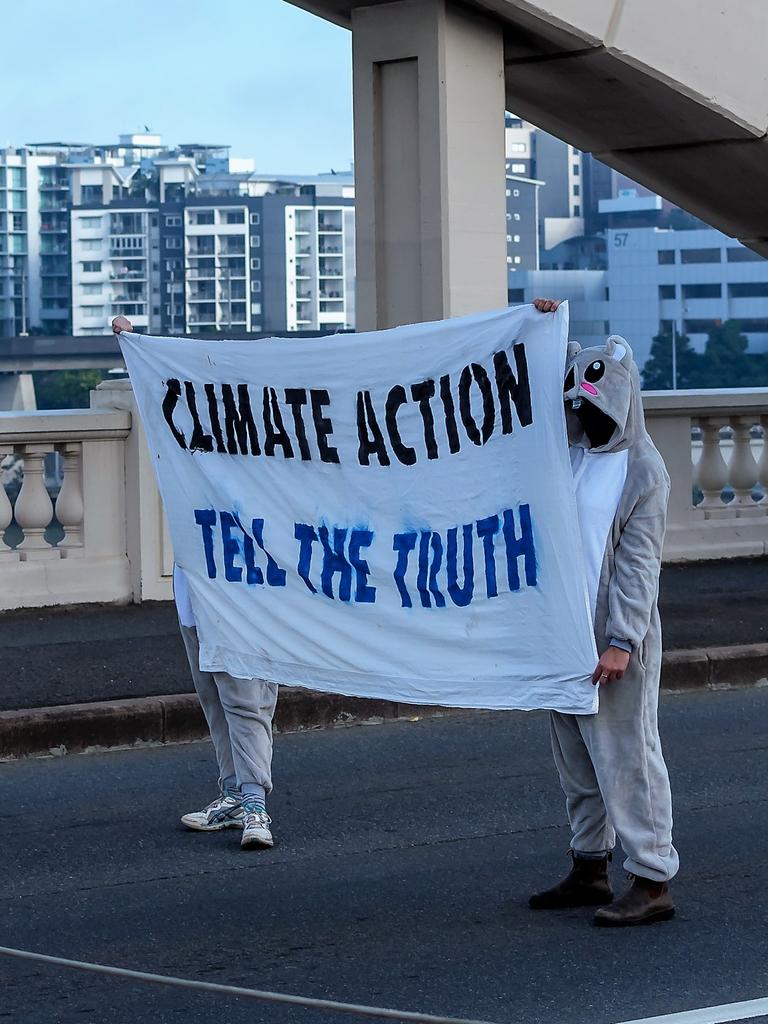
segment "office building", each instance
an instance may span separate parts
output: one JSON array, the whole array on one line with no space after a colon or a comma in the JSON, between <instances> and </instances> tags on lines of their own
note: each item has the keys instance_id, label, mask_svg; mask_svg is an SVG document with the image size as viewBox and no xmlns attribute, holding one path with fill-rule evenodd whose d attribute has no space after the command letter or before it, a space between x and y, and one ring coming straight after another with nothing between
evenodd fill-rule
<instances>
[{"instance_id":1,"label":"office building","mask_svg":"<svg viewBox=\"0 0 768 1024\"><path fill-rule=\"evenodd\" d=\"M695 350L703 352L710 329L728 319L737 320L752 352L768 352L768 261L717 230L676 230L647 227L608 230L606 237L607 268L603 270L539 270L510 276L510 302L528 302L538 296L569 299L572 337L584 344L601 344L610 332L627 337L640 367L647 360L654 335L675 331L688 335Z\"/></svg>"}]
</instances>

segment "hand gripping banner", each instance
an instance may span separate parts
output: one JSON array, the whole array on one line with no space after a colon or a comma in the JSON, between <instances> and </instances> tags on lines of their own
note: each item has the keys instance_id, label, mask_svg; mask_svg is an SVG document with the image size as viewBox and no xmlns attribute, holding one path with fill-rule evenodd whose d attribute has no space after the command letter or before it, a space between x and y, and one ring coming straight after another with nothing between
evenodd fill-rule
<instances>
[{"instance_id":1,"label":"hand gripping banner","mask_svg":"<svg viewBox=\"0 0 768 1024\"><path fill-rule=\"evenodd\" d=\"M200 669L348 694L407 702L496 709L550 708L569 713L594 713L598 696L590 681L596 659L564 421L563 380L567 334L567 305L551 316L526 307L382 331L325 337L247 341L168 339L125 333L119 337L150 446L178 563L186 579L200 637Z\"/></svg>"}]
</instances>

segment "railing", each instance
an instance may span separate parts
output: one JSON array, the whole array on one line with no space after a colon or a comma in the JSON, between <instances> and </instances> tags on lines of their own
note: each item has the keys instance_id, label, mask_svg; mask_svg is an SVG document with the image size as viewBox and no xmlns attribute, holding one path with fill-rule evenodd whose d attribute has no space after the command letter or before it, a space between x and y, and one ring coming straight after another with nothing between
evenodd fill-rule
<instances>
[{"instance_id":1,"label":"railing","mask_svg":"<svg viewBox=\"0 0 768 1024\"><path fill-rule=\"evenodd\" d=\"M765 438L768 425L768 389L736 390L719 392L668 392L646 393L644 400L648 428L667 465L671 480L665 560L676 561L768 554L768 445Z\"/></svg>"},{"instance_id":2,"label":"railing","mask_svg":"<svg viewBox=\"0 0 768 1024\"><path fill-rule=\"evenodd\" d=\"M171 598L172 551L145 441L128 380L107 381L91 394L91 408L75 412L0 412L0 466L5 460L7 481L0 485L0 609L86 602L125 602ZM644 396L648 428L667 465L672 481L665 558L666 562L768 554L768 388L748 391L652 393ZM55 479L45 475L55 453L58 468Z\"/></svg>"},{"instance_id":3,"label":"railing","mask_svg":"<svg viewBox=\"0 0 768 1024\"><path fill-rule=\"evenodd\" d=\"M92 392L91 409L49 412L0 412L0 478L0 609L91 602L125 602L169 598L172 554L142 430L133 412L133 395L126 381L108 381L105 388ZM55 452L58 464L57 479L46 479L45 467Z\"/></svg>"}]
</instances>

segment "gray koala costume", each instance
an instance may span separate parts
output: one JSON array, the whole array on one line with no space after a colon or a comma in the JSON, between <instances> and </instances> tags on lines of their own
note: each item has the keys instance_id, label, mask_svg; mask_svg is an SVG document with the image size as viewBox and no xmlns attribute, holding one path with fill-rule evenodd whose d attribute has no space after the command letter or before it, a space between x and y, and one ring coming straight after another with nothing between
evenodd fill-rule
<instances>
[{"instance_id":1,"label":"gray koala costume","mask_svg":"<svg viewBox=\"0 0 768 1024\"><path fill-rule=\"evenodd\" d=\"M578 345L569 346L565 388L566 412L570 445L589 450L590 455L625 452L626 473L599 571L595 611L595 632L600 655L611 645L632 652L625 677L601 687L599 714L583 716L552 713L551 728L553 751L565 796L573 836L571 846L575 854L602 855L613 848L617 833L627 856L624 867L634 875L657 882L669 881L678 871L678 855L672 844L671 791L658 733L657 712L662 646L657 600L669 485L665 464L646 431L641 399L639 374L630 349L623 339L612 335L604 348L580 349Z\"/></svg>"}]
</instances>

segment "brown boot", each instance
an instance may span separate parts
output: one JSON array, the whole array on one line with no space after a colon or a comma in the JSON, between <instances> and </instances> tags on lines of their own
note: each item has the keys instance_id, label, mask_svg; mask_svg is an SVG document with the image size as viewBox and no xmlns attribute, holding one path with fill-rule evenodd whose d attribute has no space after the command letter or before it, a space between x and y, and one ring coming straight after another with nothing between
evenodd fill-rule
<instances>
[{"instance_id":1,"label":"brown boot","mask_svg":"<svg viewBox=\"0 0 768 1024\"><path fill-rule=\"evenodd\" d=\"M627 892L610 907L601 908L596 913L594 919L595 925L607 927L619 927L646 924L671 918L675 913L675 906L667 882L658 882L635 875Z\"/></svg>"},{"instance_id":2,"label":"brown boot","mask_svg":"<svg viewBox=\"0 0 768 1024\"><path fill-rule=\"evenodd\" d=\"M584 906L597 906L610 903L614 897L608 875L608 864L611 857L610 853L600 859L579 857L574 851L570 851L573 861L572 869L567 877L550 889L533 894L529 900L529 906L533 909L554 909Z\"/></svg>"}]
</instances>

